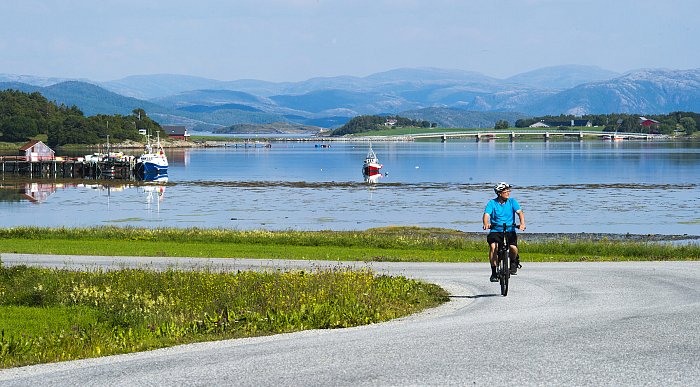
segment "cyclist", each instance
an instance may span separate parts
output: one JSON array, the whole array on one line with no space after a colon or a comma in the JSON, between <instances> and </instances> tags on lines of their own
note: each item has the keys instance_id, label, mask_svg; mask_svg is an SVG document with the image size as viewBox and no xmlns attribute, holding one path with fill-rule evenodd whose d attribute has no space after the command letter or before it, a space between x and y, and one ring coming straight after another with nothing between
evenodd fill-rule
<instances>
[{"instance_id":1,"label":"cyclist","mask_svg":"<svg viewBox=\"0 0 700 387\"><path fill-rule=\"evenodd\" d=\"M507 224L506 229L510 243L510 255L511 259L510 268L510 275L516 274L519 264L519 260L517 244L517 235L513 226L515 219L515 214L518 215L520 224L518 228L522 231L526 228L525 223L524 214L517 200L510 198L511 186L507 182L502 182L497 184L494 188L497 197L489 201L485 208L483 216L483 230L491 229L487 237L487 242L489 245L489 259L492 273L490 277L490 282L498 282L496 271L497 249L498 243L502 241L503 224Z\"/></svg>"}]
</instances>

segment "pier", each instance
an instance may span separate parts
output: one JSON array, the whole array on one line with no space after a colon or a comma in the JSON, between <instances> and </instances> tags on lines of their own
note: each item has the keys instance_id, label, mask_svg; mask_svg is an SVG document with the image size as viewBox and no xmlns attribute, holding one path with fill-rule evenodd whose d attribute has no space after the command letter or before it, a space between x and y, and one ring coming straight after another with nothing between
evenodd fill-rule
<instances>
[{"instance_id":1,"label":"pier","mask_svg":"<svg viewBox=\"0 0 700 387\"><path fill-rule=\"evenodd\" d=\"M4 178L8 175L32 178L74 178L103 179L124 179L131 180L135 179L138 169L138 165L135 160L123 161L109 160L99 161L61 160L57 159L34 161L28 161L23 157L4 156L6 157L0 157L0 172Z\"/></svg>"}]
</instances>

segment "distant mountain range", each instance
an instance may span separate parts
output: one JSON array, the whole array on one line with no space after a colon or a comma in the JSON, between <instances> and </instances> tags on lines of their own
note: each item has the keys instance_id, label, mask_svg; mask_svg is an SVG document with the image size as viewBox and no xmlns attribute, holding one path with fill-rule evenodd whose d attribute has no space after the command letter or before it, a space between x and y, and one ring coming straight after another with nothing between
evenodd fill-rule
<instances>
[{"instance_id":1,"label":"distant mountain range","mask_svg":"<svg viewBox=\"0 0 700 387\"><path fill-rule=\"evenodd\" d=\"M68 105L77 105L86 115L105 114L129 114L134 108L142 108L159 123L185 125L195 130L212 130L238 124L264 124L283 122L329 128L340 126L354 116L366 114L397 114L411 118L428 120L444 127L492 127L496 121L504 119L513 124L515 119L538 115L623 113L658 114L676 111L700 111L700 69L682 70L648 69L620 74L593 66L565 65L544 68L516 75L506 79L493 78L476 72L430 68L402 68L360 77L345 76L318 78L297 82L271 82L256 80L222 81L191 76L163 74L130 76L119 80L100 83L83 80L35 77L27 75L0 74L0 89L12 88L28 92L38 91L51 100Z\"/></svg>"}]
</instances>

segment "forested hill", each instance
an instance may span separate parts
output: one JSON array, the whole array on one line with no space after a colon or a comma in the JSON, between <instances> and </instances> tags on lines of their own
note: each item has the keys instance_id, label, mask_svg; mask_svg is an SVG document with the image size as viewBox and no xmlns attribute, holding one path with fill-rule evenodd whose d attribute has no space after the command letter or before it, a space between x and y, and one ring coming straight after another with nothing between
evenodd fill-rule
<instances>
[{"instance_id":1,"label":"forested hill","mask_svg":"<svg viewBox=\"0 0 700 387\"><path fill-rule=\"evenodd\" d=\"M47 139L47 144L53 147L68 144L92 144L105 143L109 134L110 141L139 140L143 138L139 133L139 129L145 129L155 134L157 131L164 135L159 124L151 120L143 109L134 109L130 115L98 115L86 117L83 112L74 105L70 107L50 101L39 92L33 92L29 93L11 89L0 91L0 141L11 142L20 142L38 138Z\"/></svg>"},{"instance_id":2,"label":"forested hill","mask_svg":"<svg viewBox=\"0 0 700 387\"><path fill-rule=\"evenodd\" d=\"M691 136L700 126L700 114L692 112L683 112L679 111L666 114L658 114L646 115L644 118L657 121L653 126L645 126L641 125L640 115L636 114L606 114L575 116L573 115L543 116L520 119L515 122L515 126L521 128L527 127L537 122L542 122L556 126L567 127L569 122L573 120L585 120L590 121L592 126L603 126L605 131L640 132L653 132L663 134L677 134L681 132Z\"/></svg>"},{"instance_id":3,"label":"forested hill","mask_svg":"<svg viewBox=\"0 0 700 387\"><path fill-rule=\"evenodd\" d=\"M10 89L22 91L28 93L39 92L49 100L61 104L70 106L75 105L88 116L100 114L117 114L128 115L135 109L140 108L153 113L158 112L167 112L164 108L154 103L120 95L89 83L77 81L67 81L44 87L15 82L0 82L0 90Z\"/></svg>"},{"instance_id":4,"label":"forested hill","mask_svg":"<svg viewBox=\"0 0 700 387\"><path fill-rule=\"evenodd\" d=\"M334 130L329 134L332 136L340 136L357 133L368 132L385 129L388 127L385 124L391 120L395 121L392 126L405 127L419 127L428 128L436 126L436 124L432 124L428 121L424 120L415 120L398 116L388 116L364 115L353 118L340 128Z\"/></svg>"}]
</instances>

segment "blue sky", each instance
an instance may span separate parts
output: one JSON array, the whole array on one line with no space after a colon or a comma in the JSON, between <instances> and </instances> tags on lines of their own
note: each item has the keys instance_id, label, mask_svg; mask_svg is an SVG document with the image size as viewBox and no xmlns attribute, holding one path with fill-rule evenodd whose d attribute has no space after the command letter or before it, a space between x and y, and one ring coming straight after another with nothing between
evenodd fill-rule
<instances>
[{"instance_id":1,"label":"blue sky","mask_svg":"<svg viewBox=\"0 0 700 387\"><path fill-rule=\"evenodd\" d=\"M316 77L346 75L363 76L400 67L433 67L474 71L500 78L543 67L564 64L594 65L619 72L642 68L692 69L700 67L700 51L697 46L700 35L700 3L696 0L521 0L358 0L338 1L316 0L216 0L212 1L158 0L24 0L20 1L0 0L0 73L51 77L84 78L99 81L118 79L129 75L167 73L192 75L223 80L250 78L273 81L296 81Z\"/></svg>"}]
</instances>

